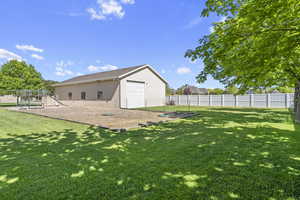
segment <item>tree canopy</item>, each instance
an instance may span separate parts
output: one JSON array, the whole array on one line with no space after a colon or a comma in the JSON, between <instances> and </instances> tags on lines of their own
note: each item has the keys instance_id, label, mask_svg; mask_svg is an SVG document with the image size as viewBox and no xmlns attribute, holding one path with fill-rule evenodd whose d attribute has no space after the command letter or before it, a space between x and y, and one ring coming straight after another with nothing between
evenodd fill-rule
<instances>
[{"instance_id":1,"label":"tree canopy","mask_svg":"<svg viewBox=\"0 0 300 200\"><path fill-rule=\"evenodd\" d=\"M225 93L226 92L222 89L218 88L213 88L215 89L208 89L209 93L209 94L214 95L220 95Z\"/></svg>"},{"instance_id":2,"label":"tree canopy","mask_svg":"<svg viewBox=\"0 0 300 200\"><path fill-rule=\"evenodd\" d=\"M202 59L204 63L204 70L196 77L199 83L206 81L209 75L218 80L226 86L237 86L240 93L244 93L249 90L254 90L258 88L271 88L275 86L280 88L291 87L295 87L295 103L296 121L300 122L300 0L206 0L206 8L202 11L202 16L209 16L212 12L227 18L214 24L214 31L200 39L200 45L193 50L188 50L186 54L191 60Z\"/></svg>"},{"instance_id":3,"label":"tree canopy","mask_svg":"<svg viewBox=\"0 0 300 200\"><path fill-rule=\"evenodd\" d=\"M0 89L5 90L13 90L32 89L30 90L44 89L44 82L42 77L40 73L36 71L36 69L31 65L27 64L23 61L12 60L1 66L0 71Z\"/></svg>"},{"instance_id":4,"label":"tree canopy","mask_svg":"<svg viewBox=\"0 0 300 200\"><path fill-rule=\"evenodd\" d=\"M58 81L48 80L44 80L44 85L45 89L49 92L50 95L54 95L55 93L55 87L54 89L53 85L58 83Z\"/></svg>"},{"instance_id":5,"label":"tree canopy","mask_svg":"<svg viewBox=\"0 0 300 200\"><path fill-rule=\"evenodd\" d=\"M202 11L202 16L208 16L211 12L215 12L220 15L226 16L226 21L214 23L214 32L200 39L200 45L193 50L188 50L186 56L193 60L202 59L206 68L196 77L200 83L205 81L209 74L227 86L234 85L238 86L241 92L260 87L271 87L276 86L280 87L295 86L300 80L300 1L294 0L206 0L206 8Z\"/></svg>"},{"instance_id":6,"label":"tree canopy","mask_svg":"<svg viewBox=\"0 0 300 200\"><path fill-rule=\"evenodd\" d=\"M167 96L174 95L176 91L169 86L169 84L167 84L166 87L166 94Z\"/></svg>"}]
</instances>

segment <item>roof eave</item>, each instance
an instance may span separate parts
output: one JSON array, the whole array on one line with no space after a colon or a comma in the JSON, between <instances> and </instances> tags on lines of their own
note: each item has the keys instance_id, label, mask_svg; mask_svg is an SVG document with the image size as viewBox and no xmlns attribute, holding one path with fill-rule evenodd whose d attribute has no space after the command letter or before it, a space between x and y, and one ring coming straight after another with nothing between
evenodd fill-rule
<instances>
[{"instance_id":1,"label":"roof eave","mask_svg":"<svg viewBox=\"0 0 300 200\"><path fill-rule=\"evenodd\" d=\"M95 79L86 80L82 81L77 81L62 83L60 83L52 85L54 87L64 86L68 85L81 84L94 82L101 81L105 81L118 79L118 77L108 77L110 78Z\"/></svg>"},{"instance_id":2,"label":"roof eave","mask_svg":"<svg viewBox=\"0 0 300 200\"><path fill-rule=\"evenodd\" d=\"M54 84L51 86L56 87L65 86L70 85L79 84L95 82L100 81L104 81L118 79L123 79L123 78L128 76L142 69L147 68L148 68L154 73L164 82L167 84L169 83L156 71L149 65L145 64L146 65L142 65L142 66L135 69L119 76L117 77L111 77L99 79L93 79L81 81L75 81L63 83Z\"/></svg>"},{"instance_id":3,"label":"roof eave","mask_svg":"<svg viewBox=\"0 0 300 200\"><path fill-rule=\"evenodd\" d=\"M161 80L167 84L169 83L155 70L154 69L151 65L146 64L136 69L122 75L117 78L122 79L125 77L126 77L131 74L135 73L135 72L140 70L144 68L148 68L156 74Z\"/></svg>"}]
</instances>

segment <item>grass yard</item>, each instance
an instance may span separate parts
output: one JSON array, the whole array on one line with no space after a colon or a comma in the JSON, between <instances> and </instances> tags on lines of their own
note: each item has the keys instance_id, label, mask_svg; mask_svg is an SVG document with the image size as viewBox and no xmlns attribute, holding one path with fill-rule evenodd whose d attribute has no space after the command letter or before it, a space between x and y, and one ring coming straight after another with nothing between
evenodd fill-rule
<instances>
[{"instance_id":1,"label":"grass yard","mask_svg":"<svg viewBox=\"0 0 300 200\"><path fill-rule=\"evenodd\" d=\"M0 107L13 107L18 105L15 103L0 103Z\"/></svg>"},{"instance_id":2,"label":"grass yard","mask_svg":"<svg viewBox=\"0 0 300 200\"><path fill-rule=\"evenodd\" d=\"M156 126L134 130L118 134L93 127L20 113L0 109L0 200L6 200L19 199L23 200L60 199L95 199L108 200L133 199L152 200L169 199L173 200L194 199L204 199L219 200L228 199L279 200L293 200L300 199L300 125L294 126L289 111L283 110L216 108L200 108L194 107L190 110L200 113L198 117L174 121ZM184 111L187 107L172 107L173 110ZM153 108L159 110L166 108Z\"/></svg>"}]
</instances>

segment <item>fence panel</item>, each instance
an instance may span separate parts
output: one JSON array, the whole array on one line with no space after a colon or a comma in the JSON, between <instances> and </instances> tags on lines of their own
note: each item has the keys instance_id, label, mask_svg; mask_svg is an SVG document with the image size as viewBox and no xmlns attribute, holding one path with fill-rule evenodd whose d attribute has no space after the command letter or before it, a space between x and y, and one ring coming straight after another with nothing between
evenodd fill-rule
<instances>
[{"instance_id":1,"label":"fence panel","mask_svg":"<svg viewBox=\"0 0 300 200\"><path fill-rule=\"evenodd\" d=\"M191 96L190 97L190 105L194 106L198 106L199 104L199 96L193 95Z\"/></svg>"},{"instance_id":2,"label":"fence panel","mask_svg":"<svg viewBox=\"0 0 300 200\"><path fill-rule=\"evenodd\" d=\"M172 102L173 101L175 105L178 105L180 103L176 100L178 100L178 97L176 96L169 96L165 99L167 99L167 103Z\"/></svg>"},{"instance_id":3,"label":"fence panel","mask_svg":"<svg viewBox=\"0 0 300 200\"><path fill-rule=\"evenodd\" d=\"M289 104L287 103L286 102L287 99L286 98L287 93L286 95L276 94L270 94L270 107L275 108L282 108L287 107L285 106Z\"/></svg>"},{"instance_id":4,"label":"fence panel","mask_svg":"<svg viewBox=\"0 0 300 200\"><path fill-rule=\"evenodd\" d=\"M188 98L188 96L186 95L182 95L182 97L181 95L179 99L180 101L180 105L189 105Z\"/></svg>"},{"instance_id":5,"label":"fence panel","mask_svg":"<svg viewBox=\"0 0 300 200\"><path fill-rule=\"evenodd\" d=\"M235 106L235 96L233 95L224 95L224 106L231 107Z\"/></svg>"},{"instance_id":6,"label":"fence panel","mask_svg":"<svg viewBox=\"0 0 300 200\"><path fill-rule=\"evenodd\" d=\"M200 106L210 106L210 102L209 97L208 95L200 95Z\"/></svg>"},{"instance_id":7,"label":"fence panel","mask_svg":"<svg viewBox=\"0 0 300 200\"><path fill-rule=\"evenodd\" d=\"M211 106L222 106L222 95L212 95L210 96L211 98Z\"/></svg>"},{"instance_id":8,"label":"fence panel","mask_svg":"<svg viewBox=\"0 0 300 200\"><path fill-rule=\"evenodd\" d=\"M267 106L267 95L265 94L254 94L253 97L253 107L264 108L268 107Z\"/></svg>"},{"instance_id":9,"label":"fence panel","mask_svg":"<svg viewBox=\"0 0 300 200\"><path fill-rule=\"evenodd\" d=\"M250 107L250 101L251 101L250 99L251 95L238 95L237 98L237 106L240 107Z\"/></svg>"},{"instance_id":10,"label":"fence panel","mask_svg":"<svg viewBox=\"0 0 300 200\"><path fill-rule=\"evenodd\" d=\"M5 95L1 96L0 94L0 103L17 103L17 97L12 95Z\"/></svg>"},{"instance_id":11,"label":"fence panel","mask_svg":"<svg viewBox=\"0 0 300 200\"><path fill-rule=\"evenodd\" d=\"M222 95L189 95L191 96L186 95L168 96L166 101L173 101L177 105L183 105L188 106L186 105L197 106L214 106L237 107L246 107L269 108L292 108L294 103L294 94L288 93L287 94L283 93L275 93L273 94L258 94L236 95L238 96L228 94Z\"/></svg>"},{"instance_id":12,"label":"fence panel","mask_svg":"<svg viewBox=\"0 0 300 200\"><path fill-rule=\"evenodd\" d=\"M289 98L288 103L289 106L287 107L293 108L294 106L294 94L289 94Z\"/></svg>"}]
</instances>

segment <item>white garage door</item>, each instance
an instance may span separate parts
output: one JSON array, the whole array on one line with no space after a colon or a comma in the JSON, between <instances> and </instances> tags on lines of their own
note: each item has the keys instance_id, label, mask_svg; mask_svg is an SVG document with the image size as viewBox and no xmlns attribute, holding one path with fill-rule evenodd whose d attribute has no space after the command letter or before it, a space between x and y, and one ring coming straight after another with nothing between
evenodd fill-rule
<instances>
[{"instance_id":1,"label":"white garage door","mask_svg":"<svg viewBox=\"0 0 300 200\"><path fill-rule=\"evenodd\" d=\"M145 107L145 85L144 83L128 81L127 84L126 92L127 92L126 96L127 98L127 108L136 108Z\"/></svg>"}]
</instances>

